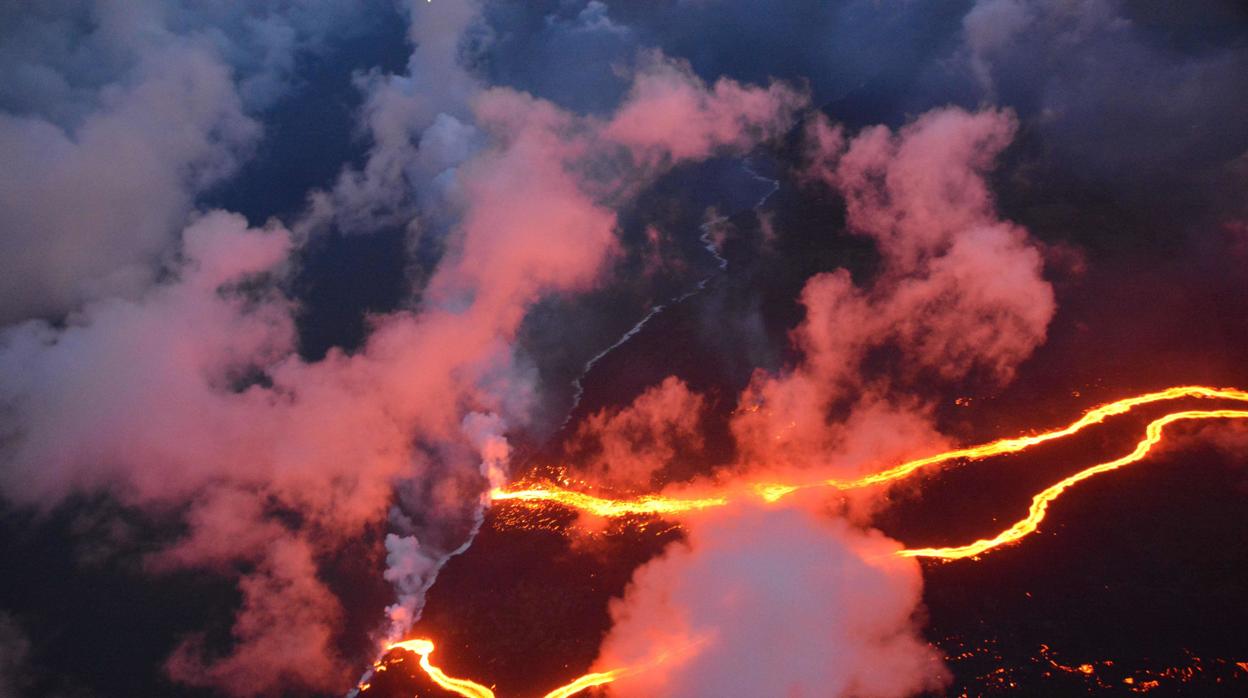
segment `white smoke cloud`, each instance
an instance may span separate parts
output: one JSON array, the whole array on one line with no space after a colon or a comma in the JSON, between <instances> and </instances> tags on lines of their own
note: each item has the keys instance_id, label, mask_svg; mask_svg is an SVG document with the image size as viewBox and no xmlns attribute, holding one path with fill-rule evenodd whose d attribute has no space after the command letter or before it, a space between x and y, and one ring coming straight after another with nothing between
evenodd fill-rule
<instances>
[{"instance_id":1,"label":"white smoke cloud","mask_svg":"<svg viewBox=\"0 0 1248 698\"><path fill-rule=\"evenodd\" d=\"M612 603L613 628L604 641L594 669L638 668L612 684L612 695L696 698L719 696L903 696L941 687L947 676L938 652L919 635L917 614L921 597L921 574L917 562L892 555L902 546L875 531L862 532L839 520L798 509L742 509L689 522L686 540L637 570L622 599Z\"/></svg>"},{"instance_id":2,"label":"white smoke cloud","mask_svg":"<svg viewBox=\"0 0 1248 698\"><path fill-rule=\"evenodd\" d=\"M262 134L255 116L289 90L298 54L320 50L328 30L359 12L322 3L294 7L278 2L241 6L233 3L59 2L0 6L0 159L7 164L0 174L0 226L6 233L0 244L0 323L64 313L87 300L115 295L136 296L153 281L153 272L173 249L197 196L235 171Z\"/></svg>"},{"instance_id":3,"label":"white smoke cloud","mask_svg":"<svg viewBox=\"0 0 1248 698\"><path fill-rule=\"evenodd\" d=\"M403 74L384 74L376 70L355 75L355 83L364 95L361 126L371 143L365 163L359 168L344 168L331 190L315 192L302 227L314 229L332 222L347 232L369 232L385 226L408 225L419 210L426 225L448 223L442 209L452 204L447 199L454 192L455 168L486 144L486 140L473 123L472 101L486 86L466 67L471 37L481 31L480 4L477 0L436 4L414 0L401 4L410 20L408 38L414 47Z\"/></svg>"},{"instance_id":4,"label":"white smoke cloud","mask_svg":"<svg viewBox=\"0 0 1248 698\"><path fill-rule=\"evenodd\" d=\"M402 639L422 613L426 593L436 581L438 573L450 558L467 550L484 522L484 515L489 503L488 492L506 484L511 449L505 437L506 424L498 415L473 412L464 417L464 434L480 454L480 473L488 487L471 506L472 526L458 547L446 553L431 552L422 548L416 536L387 534L385 544L387 552L384 578L393 585L397 599L385 610L390 623L384 635L386 643ZM392 513L406 529L411 527L410 520L400 512Z\"/></svg>"}]
</instances>

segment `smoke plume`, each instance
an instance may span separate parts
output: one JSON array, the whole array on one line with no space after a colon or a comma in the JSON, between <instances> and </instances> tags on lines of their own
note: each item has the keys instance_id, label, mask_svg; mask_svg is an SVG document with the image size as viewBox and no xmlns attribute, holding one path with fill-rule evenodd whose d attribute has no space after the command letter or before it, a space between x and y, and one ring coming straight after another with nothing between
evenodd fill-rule
<instances>
[{"instance_id":1,"label":"smoke plume","mask_svg":"<svg viewBox=\"0 0 1248 698\"><path fill-rule=\"evenodd\" d=\"M1042 256L1024 229L998 217L984 177L1015 131L1014 116L1002 111L967 112L954 108L928 112L894 133L884 127L868 128L847 141L841 129L817 118L808 126L808 179L845 197L848 232L873 239L882 262L872 278L857 281L846 269L817 275L807 281L800 297L807 316L791 335L801 360L778 374L756 371L730 424L739 454L735 476L748 481L777 477L787 482L859 475L945 445L920 383L956 381L977 370L993 385L1009 380L1015 367L1041 342L1054 311L1053 291L1042 276ZM900 546L861 524L870 520L868 505L852 524L827 509L747 510L687 520L687 540L636 571L624 597L612 605L613 628L603 643L596 667L647 666L617 683L620 695L906 695L939 687L946 676L940 657L916 633L922 584L918 566L890 554ZM678 383L671 379L648 395L662 395ZM883 370L872 352L892 351Z\"/></svg>"},{"instance_id":2,"label":"smoke plume","mask_svg":"<svg viewBox=\"0 0 1248 698\"><path fill-rule=\"evenodd\" d=\"M613 684L613 694L623 696L846 696L850 695L903 696L940 687L946 675L939 656L919 635L917 612L922 586L918 563L891 555L900 545L877 533L852 529L845 521L798 509L770 510L746 509L697 520L687 529L687 540L637 570L623 598L610 608L614 626L601 648L597 668L640 667Z\"/></svg>"},{"instance_id":3,"label":"smoke plume","mask_svg":"<svg viewBox=\"0 0 1248 698\"><path fill-rule=\"evenodd\" d=\"M1248 257L1248 119L1248 53L1232 3L1209 0L1198 18L1155 3L976 0L931 7L861 0L828 3L409 0L396 4L50 1L0 4L0 486L4 508L32 512L37 523L82 507L136 514L155 531L134 565L147 575L211 574L237 586L232 619L164 640L164 673L177 684L241 696L339 692L383 642L409 632L446 562L467 550L486 519L490 491L511 481L512 455L542 452L548 397L590 388L550 385L544 349L595 334L577 323L636 275L658 286L697 267L675 253L692 248L716 275L664 298L641 298L651 312L617 343L557 349L571 366L590 366L657 327L649 319L708 302L696 328L737 372L724 383L639 369L632 404L606 403L563 433L563 454L589 483L632 494L853 477L956 442L938 410L952 390L1006 387L1057 328L1053 266L1094 267L1120 246L1197 241L1153 248L1157 271L1176 272L1172 251L1196 260L1182 289L1233 298ZM920 569L875 528L880 496L864 491L843 504L794 497L794 508L733 507L681 522L687 537L638 569L612 614L595 668L631 667L612 688L621 696L907 695L945 685L940 657L923 639ZM300 331L317 320L305 278L325 240L374 241L391 237L398 290L365 320L362 340L313 359ZM294 190L295 204L253 212L226 195L232 186L266 195L276 184L242 176L270 152L292 95L310 95L308 111L351 114L342 152L319 152L315 133L292 130L324 172ZM717 186L700 173L745 158L776 181L772 211L685 210ZM376 602L374 631L354 630L333 567L364 541L394 598ZM0 693L26 689L44 646L39 626L0 610ZM707 221L686 239L664 226L670 218ZM1219 320L1204 339L1241 337L1243 327ZM802 255L783 281L756 278ZM1126 294L1102 265L1096 287ZM786 283L782 301L753 286ZM371 44L386 35L394 55Z\"/></svg>"},{"instance_id":4,"label":"smoke plume","mask_svg":"<svg viewBox=\"0 0 1248 698\"><path fill-rule=\"evenodd\" d=\"M654 53L637 65L633 89L618 111L606 118L578 115L513 89L484 89L462 68L459 48L477 16L469 3L414 3L411 75L361 78L368 97L363 113L375 144L362 172L346 171L332 192L313 199L310 222L327 215L377 225L419 211L393 202L417 201L438 168L455 167L431 216L446 225L442 257L409 307L372 318L366 343L351 355L334 349L320 362L299 357L294 319L299 306L284 289L301 239L276 222L257 230L239 216L218 210L197 214L178 237L177 254L147 285L119 296L104 294L79 306L62 324L30 319L0 334L0 400L6 412L1 481L8 499L47 510L75 494L105 491L128 507L181 515L186 535L148 557L152 572L202 568L237 577L242 599L226 649L189 637L167 662L172 678L242 696L289 690L334 690L351 672L337 645L342 606L321 577L321 562L388 521L395 531L386 538L387 579L397 588L387 636L406 632L441 564L470 540L482 516L483 492L502 483L509 463L503 425L523 425L539 388L529 362L513 349L516 332L528 308L543 297L592 288L615 249L616 204L679 162L747 149L760 139L780 132L804 97L781 84L757 89L726 80L708 87L679 62ZM183 65L177 56L152 55L153 85L132 94L189 110L166 118L191 126L175 133L248 133L228 74L191 46L189 59L204 63L198 74L215 91L208 102L148 94L159 85L194 90L199 83L165 75ZM194 138L184 154L145 169L177 194L149 236L153 241L187 211L191 192L229 171L228 148ZM113 221L69 220L55 223L62 230L109 240ZM127 116L128 92L100 116L149 133L150 117ZM168 170L207 157L216 158L188 169L203 180L186 189ZM127 177L99 176L147 198L154 191ZM431 147L431 143L470 135L473 147ZM56 164L79 177L89 170L58 156ZM77 188L24 180L40 192ZM118 131L101 132L100 143L116 144ZM125 215L151 207L117 205ZM157 142L150 152L175 153Z\"/></svg>"}]
</instances>

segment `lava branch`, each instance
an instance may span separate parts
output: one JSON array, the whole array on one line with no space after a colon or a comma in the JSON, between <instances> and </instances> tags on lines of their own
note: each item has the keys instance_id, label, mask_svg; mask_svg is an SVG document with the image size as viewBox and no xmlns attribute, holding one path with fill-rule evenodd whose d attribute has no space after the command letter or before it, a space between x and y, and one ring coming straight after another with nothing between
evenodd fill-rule
<instances>
[{"instance_id":1,"label":"lava branch","mask_svg":"<svg viewBox=\"0 0 1248 698\"><path fill-rule=\"evenodd\" d=\"M1118 400L1095 407L1067 426L1038 434L1002 439L975 446L960 448L905 462L891 468L855 479L830 479L812 484L757 483L747 489L766 502L775 502L798 490L820 487L848 490L887 484L909 476L925 467L955 460L978 460L998 455L1020 452L1039 444L1073 435L1089 427L1147 404L1185 398L1217 399L1248 403L1248 392L1239 389L1198 386L1180 386ZM932 557L948 560L972 558L999 546L1015 542L1035 531L1046 514L1048 505L1070 487L1094 475L1113 470L1142 459L1161 439L1165 425L1183 420L1248 418L1248 410L1183 411L1171 413L1151 422L1146 429L1146 438L1129 454L1118 459L1092 466L1045 489L1034 497L1028 516L994 537L955 547L905 549L897 554L909 557ZM532 505L552 503L602 517L619 517L633 515L676 515L725 506L735 501L735 491L712 497L686 498L652 495L621 499L608 499L550 484L512 490L494 489L489 494L493 501L510 501Z\"/></svg>"},{"instance_id":2,"label":"lava branch","mask_svg":"<svg viewBox=\"0 0 1248 698\"><path fill-rule=\"evenodd\" d=\"M490 688L466 679L460 679L449 677L440 669L432 664L429 658L435 647L431 640L420 638L393 643L387 647L387 651L398 649L416 653L419 657L419 663L421 667L434 683L442 688L465 698L495 698L495 694Z\"/></svg>"},{"instance_id":3,"label":"lava branch","mask_svg":"<svg viewBox=\"0 0 1248 698\"><path fill-rule=\"evenodd\" d=\"M612 518L632 515L663 514L675 514L725 506L730 502L730 498L722 496L716 497L683 499L658 495L647 495L630 499L608 499L573 490L551 486L516 490L495 489L489 494L492 501L514 501L534 503L553 502L598 516Z\"/></svg>"},{"instance_id":4,"label":"lava branch","mask_svg":"<svg viewBox=\"0 0 1248 698\"><path fill-rule=\"evenodd\" d=\"M628 670L622 669L605 672L599 672L587 674L566 685L546 694L543 698L568 698L586 689L611 683Z\"/></svg>"},{"instance_id":5,"label":"lava branch","mask_svg":"<svg viewBox=\"0 0 1248 698\"><path fill-rule=\"evenodd\" d=\"M889 483L910 476L922 468L954 460L979 460L993 456L1019 452L1043 443L1073 435L1110 417L1124 414L1142 405L1184 398L1222 399L1248 403L1248 392L1231 388L1214 388L1202 386L1180 386L1122 399L1095 407L1068 426L1034 435L1000 439L984 444L956 449L904 462L891 468L855 479L829 479L811 484L758 483L751 487L754 494L768 502L775 502L798 490L822 487L849 490ZM729 495L698 498L686 498L651 495L621 499L609 499L547 483L513 490L497 488L488 493L492 501L509 501L532 504L553 503L598 516L611 518L635 515L678 514L725 506L733 500Z\"/></svg>"},{"instance_id":6,"label":"lava branch","mask_svg":"<svg viewBox=\"0 0 1248 698\"><path fill-rule=\"evenodd\" d=\"M435 648L434 644L430 639L418 638L394 643L387 646L386 651L401 650L412 652L418 655L420 666L433 682L442 688L464 698L496 698L496 694L490 688L467 679L460 679L447 676L442 670L432 664L429 658ZM582 676L570 683L545 694L544 698L568 698L589 688L610 683L629 670L625 669L617 669L612 671L591 673Z\"/></svg>"},{"instance_id":7,"label":"lava branch","mask_svg":"<svg viewBox=\"0 0 1248 698\"><path fill-rule=\"evenodd\" d=\"M830 479L811 485L757 484L750 489L765 501L773 503L798 490L813 487L829 487L844 490L885 484L908 476L929 465L960 459L977 460L996 455L1018 452L1042 443L1072 435L1113 416L1123 414L1141 405L1182 398L1220 399L1248 403L1248 392L1235 389L1221 389L1198 386L1184 386L1122 399L1093 408L1069 426L1035 435L1002 439L977 446L957 449L906 462L883 471L851 480ZM1093 465L1063 479L1034 496L1027 516L995 536L960 546L904 549L896 552L899 556L935 558L947 561L977 557L996 548L1012 544L1037 531L1046 516L1049 505L1070 488L1087 479L1143 460L1162 439L1167 426L1182 421L1225 419L1248 419L1248 408L1174 411L1148 423L1144 437L1130 453L1112 460ZM683 498L649 495L628 499L610 499L552 485L511 490L495 489L489 493L492 501L512 501L524 504L554 503L602 517L675 514L725 506L735 500L729 494L699 498ZM450 677L429 661L435 644L427 639L415 639L389 644L387 651L399 649L419 654L421 668L439 686L463 698L496 698L494 690L470 680ZM584 690L614 682L619 676L640 670L641 666L586 674L546 694L543 698L569 698Z\"/></svg>"},{"instance_id":8,"label":"lava branch","mask_svg":"<svg viewBox=\"0 0 1248 698\"><path fill-rule=\"evenodd\" d=\"M927 557L948 560L972 558L998 547L1016 542L1037 530L1040 523L1046 516L1049 504L1058 498L1067 489L1093 476L1120 468L1143 459L1162 438L1164 428L1174 422L1186 420L1227 419L1248 419L1248 410L1212 410L1208 411L1185 411L1168 414L1151 422L1146 428L1146 437L1140 441L1132 452L1119 458L1092 466L1070 476L1043 490L1034 496L1027 516L991 538L977 540L965 545L941 548L921 548L900 550L897 554L908 557Z\"/></svg>"}]
</instances>

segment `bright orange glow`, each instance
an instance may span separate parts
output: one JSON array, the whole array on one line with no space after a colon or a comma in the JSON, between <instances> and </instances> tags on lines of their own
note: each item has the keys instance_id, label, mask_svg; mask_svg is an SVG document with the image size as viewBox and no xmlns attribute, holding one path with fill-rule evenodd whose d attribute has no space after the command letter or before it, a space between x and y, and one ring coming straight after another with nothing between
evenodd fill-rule
<instances>
[{"instance_id":1,"label":"bright orange glow","mask_svg":"<svg viewBox=\"0 0 1248 698\"><path fill-rule=\"evenodd\" d=\"M567 685L545 694L544 698L568 698L586 689L610 683L626 670L614 670L612 671L586 674Z\"/></svg>"},{"instance_id":2,"label":"bright orange glow","mask_svg":"<svg viewBox=\"0 0 1248 698\"><path fill-rule=\"evenodd\" d=\"M386 647L386 651L403 650L415 653L420 657L420 666L435 684L463 698L496 698L492 689L469 680L449 677L440 669L432 664L429 658L436 646L430 639L419 638L394 643ZM591 673L580 677L568 684L546 694L543 698L568 698L589 688L610 683L627 670L619 669L606 672ZM367 690L367 684L363 684L361 690Z\"/></svg>"},{"instance_id":3,"label":"bright orange glow","mask_svg":"<svg viewBox=\"0 0 1248 698\"><path fill-rule=\"evenodd\" d=\"M753 488L756 493L767 502L775 502L800 488L800 486L769 483L767 484L757 484Z\"/></svg>"},{"instance_id":4,"label":"bright orange glow","mask_svg":"<svg viewBox=\"0 0 1248 698\"><path fill-rule=\"evenodd\" d=\"M923 548L902 550L898 554L909 557L931 557L949 560L973 558L997 547L1015 542L1036 531L1040 523L1045 517L1049 504L1070 487L1096 475L1114 470L1143 459L1155 445L1161 441L1165 427L1175 422L1185 420L1230 419L1248 419L1248 410L1212 410L1208 411L1185 411L1168 414L1151 422L1146 429L1146 437L1138 443L1135 449L1125 456L1089 467L1054 484L1034 496L1027 516L992 538L981 539L965 545L943 548Z\"/></svg>"},{"instance_id":5,"label":"bright orange glow","mask_svg":"<svg viewBox=\"0 0 1248 698\"><path fill-rule=\"evenodd\" d=\"M398 649L416 653L420 658L420 666L433 681L442 688L465 698L495 698L494 692L489 688L466 679L458 679L447 676L443 671L430 663L429 656L434 650L434 643L426 638L401 641L387 646L387 651Z\"/></svg>"},{"instance_id":6,"label":"bright orange glow","mask_svg":"<svg viewBox=\"0 0 1248 698\"><path fill-rule=\"evenodd\" d=\"M1019 452L1039 444L1073 435L1110 417L1127 413L1137 407L1157 402L1186 398L1221 399L1248 402L1248 392L1230 388L1215 388L1200 386L1180 386L1115 401L1091 409L1075 422L1063 428L1028 436L1002 439L981 445L958 449L904 463L884 471L852 480L828 480L826 484L842 489L859 488L883 483L902 478L926 466L958 459L977 460L997 455Z\"/></svg>"},{"instance_id":7,"label":"bright orange glow","mask_svg":"<svg viewBox=\"0 0 1248 698\"><path fill-rule=\"evenodd\" d=\"M611 518L632 515L659 514L675 514L723 506L730 502L726 497L693 498L687 499L650 495L627 499L608 499L552 485L519 490L494 489L490 494L493 501L552 502L598 516Z\"/></svg>"},{"instance_id":8,"label":"bright orange glow","mask_svg":"<svg viewBox=\"0 0 1248 698\"><path fill-rule=\"evenodd\" d=\"M830 479L811 484L757 483L744 488L725 489L720 495L704 497L673 497L649 494L632 498L612 499L570 489L555 483L526 483L516 489L494 489L490 493L491 500L533 506L552 504L607 518L640 515L676 515L730 505L741 496L776 502L799 490L820 487L846 490L882 485L910 476L925 467L955 460L977 460L1004 454L1019 452L1042 443L1066 437L1147 404L1176 399L1195 398L1233 401L1248 404L1248 393L1237 389L1183 386L1126 398L1095 407L1068 426L1032 435L1001 439L977 446L964 447L901 463L891 468L858 478L844 480ZM1161 442L1168 426L1181 421L1248 419L1247 409L1182 410L1169 413L1148 422L1144 437L1127 455L1091 466L1062 479L1033 496L1027 515L997 535L960 546L904 549L896 553L901 556L935 558L945 560L973 559L1001 546L1010 545L1037 531L1051 504L1067 490L1089 478L1141 461ZM421 667L435 684L463 698L496 698L492 689L470 680L449 677L429 660L435 644L427 639L412 639L388 645L387 650L399 649L419 654ZM612 683L622 676L646 668L641 665L584 675L546 694L543 698L569 698L589 688ZM1109 660L1068 666L1047 655L1048 647L1041 647L1043 657L1055 670L1096 678L1096 666L1112 666ZM1161 685L1151 674L1140 673L1121 679L1133 692L1144 692ZM1238 662L1234 665L1248 673L1248 662ZM1015 688L1011 679L1003 675L1000 680ZM378 672L386 668L378 663ZM665 661L666 655L653 662Z\"/></svg>"},{"instance_id":9,"label":"bright orange glow","mask_svg":"<svg viewBox=\"0 0 1248 698\"><path fill-rule=\"evenodd\" d=\"M774 503L799 490L822 487L848 490L886 484L905 478L928 466L956 460L978 460L994 456L1019 452L1043 443L1073 435L1110 417L1127 413L1137 407L1157 402L1188 398L1220 399L1248 403L1248 392L1236 389L1199 386L1181 386L1122 399L1093 408L1076 421L1062 428L1027 436L1005 438L979 445L956 449L908 461L879 472L853 479L831 479L809 484L759 483L748 489L765 502ZM593 515L608 518L635 515L676 515L725 506L733 500L733 493L701 498L684 498L653 495L621 499L609 499L574 490L552 483L543 483L514 490L496 489L489 493L493 501L510 501L533 505L552 503Z\"/></svg>"}]
</instances>

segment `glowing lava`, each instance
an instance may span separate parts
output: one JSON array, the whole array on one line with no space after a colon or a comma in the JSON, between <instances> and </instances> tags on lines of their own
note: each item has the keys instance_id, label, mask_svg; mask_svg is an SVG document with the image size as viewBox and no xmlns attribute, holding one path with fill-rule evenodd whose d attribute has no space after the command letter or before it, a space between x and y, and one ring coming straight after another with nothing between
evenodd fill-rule
<instances>
[{"instance_id":1,"label":"glowing lava","mask_svg":"<svg viewBox=\"0 0 1248 698\"><path fill-rule=\"evenodd\" d=\"M901 550L898 554L909 557L930 557L948 560L972 558L997 547L1015 542L1037 530L1039 524L1045 517L1049 504L1070 487L1093 476L1114 470L1143 459L1155 445L1161 441L1164 428L1168 425L1181 420L1232 419L1248 419L1248 410L1213 410L1209 411L1188 411L1172 413L1151 422L1146 429L1146 436L1131 453L1116 459L1089 467L1054 484L1034 496L1027 516L992 538L978 540L966 545L943 548L924 548Z\"/></svg>"},{"instance_id":2,"label":"glowing lava","mask_svg":"<svg viewBox=\"0 0 1248 698\"><path fill-rule=\"evenodd\" d=\"M1215 388L1200 386L1182 386L1126 398L1099 406L1088 411L1078 420L1066 427L1034 435L1002 439L981 445L958 449L906 462L884 471L853 480L828 480L825 484L842 489L851 489L880 484L905 477L926 466L958 459L977 460L997 455L1019 452L1039 444L1073 435L1110 417L1124 414L1137 407L1157 402L1186 398L1224 399L1248 403L1248 392L1231 388Z\"/></svg>"},{"instance_id":3,"label":"glowing lava","mask_svg":"<svg viewBox=\"0 0 1248 698\"><path fill-rule=\"evenodd\" d=\"M545 694L544 698L567 698L576 694L585 689L610 683L614 681L625 670L615 670L611 671L586 674L567 685Z\"/></svg>"},{"instance_id":4,"label":"glowing lava","mask_svg":"<svg viewBox=\"0 0 1248 698\"><path fill-rule=\"evenodd\" d=\"M442 670L432 664L429 658L435 648L434 644L430 639L419 638L394 643L388 646L385 650L402 650L416 653L420 658L420 666L434 683L446 690L464 698L496 698L496 694L490 688L467 679L460 679L447 676ZM586 689L613 682L625 669L586 674L569 683L546 694L543 698L568 698Z\"/></svg>"},{"instance_id":5,"label":"glowing lava","mask_svg":"<svg viewBox=\"0 0 1248 698\"><path fill-rule=\"evenodd\" d=\"M443 671L430 662L429 656L434 650L434 643L426 638L402 641L387 646L387 651L398 649L412 652L420 656L419 662L421 667L436 684L444 689L464 698L495 698L495 693L489 688L466 679L458 679L447 676Z\"/></svg>"},{"instance_id":6,"label":"glowing lava","mask_svg":"<svg viewBox=\"0 0 1248 698\"><path fill-rule=\"evenodd\" d=\"M632 515L648 515L675 514L723 506L729 503L728 497L693 498L687 499L650 495L627 499L608 499L551 485L547 486L517 490L494 489L489 496L495 501L551 502L599 516L611 518Z\"/></svg>"},{"instance_id":7,"label":"glowing lava","mask_svg":"<svg viewBox=\"0 0 1248 698\"><path fill-rule=\"evenodd\" d=\"M1203 386L1180 386L1126 398L1095 407L1070 425L1035 435L1006 438L924 457L854 479L833 479L808 484L756 483L747 490L767 502L777 502L800 489L827 487L845 490L886 484L910 476L925 467L958 460L977 461L985 458L1019 452L1046 442L1073 435L1114 416L1121 415L1143 405L1182 398L1200 398L1248 402L1248 392L1229 388L1215 388ZM661 494L646 494L640 497L617 499L601 497L548 483L541 483L518 489L495 488L488 496L496 502L516 502L537 506L550 503L607 518L653 514L671 516L725 506L734 501L736 492L697 498L666 497ZM1108 468L1109 462L1093 467L1088 474L1069 483L1058 483L1056 493L1050 493L1051 488L1037 495L1035 507L1040 506L1039 521L1048 502L1068 486L1094 474L1125 465L1124 461ZM1175 415L1194 415L1194 412L1175 412L1171 421L1187 418L1210 418ZM927 556L932 549L908 552L913 556ZM1008 539L1017 539L1036 528ZM1041 507L1041 497L1047 497ZM972 557L975 552L960 557ZM1024 521L1015 526L1026 526ZM1149 444L1142 453L1148 453ZM1001 536L1011 536L1008 531Z\"/></svg>"},{"instance_id":8,"label":"glowing lava","mask_svg":"<svg viewBox=\"0 0 1248 698\"><path fill-rule=\"evenodd\" d=\"M966 447L912 460L873 474L850 480L831 479L811 484L761 483L707 497L687 498L650 495L621 499L605 498L548 483L524 485L515 489L495 489L490 492L491 500L535 506L550 503L602 517L645 515L669 516L726 506L745 493L774 503L801 489L824 487L846 490L886 484L906 477L927 466L955 460L977 460L998 455L1018 452L1045 442L1069 436L1142 405L1181 398L1217 399L1248 403L1248 391L1197 386L1183 386L1127 398L1095 407L1066 427L1033 435L1001 439L977 446ZM971 559L1001 546L1012 544L1035 532L1046 516L1049 505L1070 488L1087 479L1142 460L1162 440L1166 427L1179 421L1248 419L1248 409L1180 410L1155 419L1146 426L1145 436L1128 455L1088 467L1055 483L1034 496L1027 516L993 537L954 547L905 549L897 552L900 556L936 558L944 560ZM426 674L439 686L463 698L495 698L494 690L470 680L450 677L429 661L435 644L427 639L415 639L391 644L386 650L399 649L416 653ZM543 698L569 698L589 688L611 683L623 675L643 668L634 667L587 674L546 694ZM1122 679L1124 685L1136 693L1158 687L1159 680L1143 674ZM1092 663L1069 667L1046 656L1048 663L1061 672L1091 676L1096 672ZM1248 663L1235 664L1248 672Z\"/></svg>"}]
</instances>

